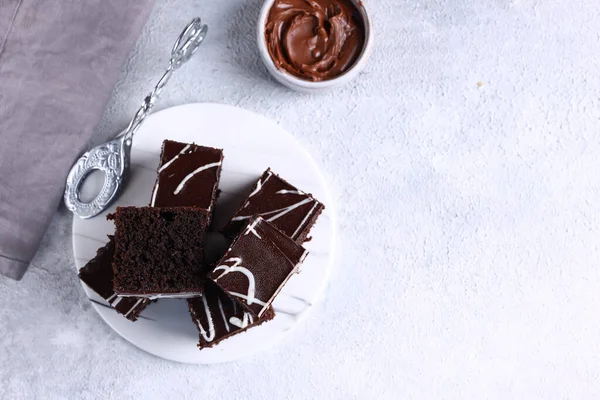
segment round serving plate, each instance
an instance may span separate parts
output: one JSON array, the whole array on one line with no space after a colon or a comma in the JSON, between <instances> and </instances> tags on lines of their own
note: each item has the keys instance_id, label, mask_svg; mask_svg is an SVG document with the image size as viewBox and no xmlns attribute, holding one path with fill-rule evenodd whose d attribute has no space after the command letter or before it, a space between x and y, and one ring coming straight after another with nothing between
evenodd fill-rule
<instances>
[{"instance_id":1,"label":"round serving plate","mask_svg":"<svg viewBox=\"0 0 600 400\"><path fill-rule=\"evenodd\" d=\"M136 322L130 322L108 306L107 302L83 284L84 289L98 314L121 336L142 350L165 359L186 363L204 364L235 361L274 346L308 313L326 287L333 263L335 223L332 200L322 175L310 156L291 135L274 122L264 117L240 108L216 104L188 104L164 110L150 115L134 137L131 157L131 168L126 187L118 199L108 210L94 218L85 220L75 217L73 223L73 250L77 270L85 265L107 241L107 235L114 233L114 224L106 219L106 215L114 211L117 206L144 206L149 204L163 140L168 139L224 149L224 159L219 187L221 191L216 208L215 227L219 228L225 224L245 197L253 184L268 167L301 190L311 193L327 206L310 232L313 239L303 245L310 252L299 273L293 276L273 303L277 315L273 320L225 340L213 348L197 350L198 332L190 317L185 300L163 299L149 305ZM222 250L223 240L218 233L212 233L207 241L209 247ZM91 183L99 188L102 182L97 178Z\"/></svg>"}]
</instances>

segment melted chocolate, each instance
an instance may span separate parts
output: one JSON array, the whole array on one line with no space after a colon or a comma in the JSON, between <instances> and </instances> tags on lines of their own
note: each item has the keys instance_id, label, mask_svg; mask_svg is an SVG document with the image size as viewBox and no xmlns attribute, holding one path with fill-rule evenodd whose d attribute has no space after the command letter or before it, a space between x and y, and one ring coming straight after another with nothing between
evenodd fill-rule
<instances>
[{"instance_id":1,"label":"melted chocolate","mask_svg":"<svg viewBox=\"0 0 600 400\"><path fill-rule=\"evenodd\" d=\"M365 40L364 24L354 3L350 0L276 0L271 9L267 20L265 33L268 50L272 59L277 67L297 77L311 81L321 81L334 78L344 73L354 64L363 49Z\"/></svg>"}]
</instances>

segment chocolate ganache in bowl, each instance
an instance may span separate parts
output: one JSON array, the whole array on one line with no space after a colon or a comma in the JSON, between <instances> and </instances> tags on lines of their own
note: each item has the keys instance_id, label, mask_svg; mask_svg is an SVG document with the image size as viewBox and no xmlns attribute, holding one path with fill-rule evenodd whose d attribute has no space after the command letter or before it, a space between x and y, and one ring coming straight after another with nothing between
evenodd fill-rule
<instances>
[{"instance_id":1,"label":"chocolate ganache in bowl","mask_svg":"<svg viewBox=\"0 0 600 400\"><path fill-rule=\"evenodd\" d=\"M333 79L342 75L352 67L359 57L365 45L365 25L355 4L350 0L275 0L269 12L265 27L265 40L270 57L277 68L304 80L315 82Z\"/></svg>"}]
</instances>

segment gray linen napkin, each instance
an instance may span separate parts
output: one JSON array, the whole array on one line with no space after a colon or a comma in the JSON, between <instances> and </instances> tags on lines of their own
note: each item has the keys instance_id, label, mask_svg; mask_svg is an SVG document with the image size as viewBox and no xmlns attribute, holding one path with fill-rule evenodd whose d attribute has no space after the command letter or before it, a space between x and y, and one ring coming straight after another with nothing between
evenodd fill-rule
<instances>
[{"instance_id":1,"label":"gray linen napkin","mask_svg":"<svg viewBox=\"0 0 600 400\"><path fill-rule=\"evenodd\" d=\"M72 164L84 149L90 138L94 127L99 121L119 73L151 10L154 0L64 0L57 2L38 0L0 0L0 273L15 279L22 277L35 253L60 202L66 176Z\"/></svg>"}]
</instances>

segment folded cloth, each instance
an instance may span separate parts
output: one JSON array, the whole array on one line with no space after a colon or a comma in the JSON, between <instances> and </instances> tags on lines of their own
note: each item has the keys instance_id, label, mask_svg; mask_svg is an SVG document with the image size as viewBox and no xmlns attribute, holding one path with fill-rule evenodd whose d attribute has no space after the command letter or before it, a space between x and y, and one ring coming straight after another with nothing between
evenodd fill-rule
<instances>
[{"instance_id":1,"label":"folded cloth","mask_svg":"<svg viewBox=\"0 0 600 400\"><path fill-rule=\"evenodd\" d=\"M83 151L100 119L120 71L152 8L154 0L123 1L119 0L63 0L59 3L40 0L1 0L0 5L0 273L15 279L22 277L37 249L60 202L67 174L73 162Z\"/></svg>"}]
</instances>

